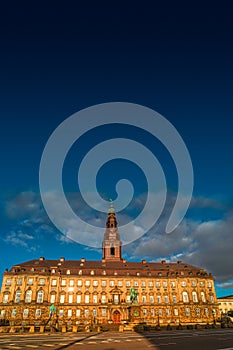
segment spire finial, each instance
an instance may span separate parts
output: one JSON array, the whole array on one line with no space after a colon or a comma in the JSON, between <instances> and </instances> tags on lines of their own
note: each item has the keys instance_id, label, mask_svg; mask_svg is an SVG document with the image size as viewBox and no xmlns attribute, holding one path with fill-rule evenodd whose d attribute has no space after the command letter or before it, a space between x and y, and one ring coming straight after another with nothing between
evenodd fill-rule
<instances>
[{"instance_id":1,"label":"spire finial","mask_svg":"<svg viewBox=\"0 0 233 350\"><path fill-rule=\"evenodd\" d=\"M115 212L112 199L110 199L110 206L109 213L114 213Z\"/></svg>"}]
</instances>

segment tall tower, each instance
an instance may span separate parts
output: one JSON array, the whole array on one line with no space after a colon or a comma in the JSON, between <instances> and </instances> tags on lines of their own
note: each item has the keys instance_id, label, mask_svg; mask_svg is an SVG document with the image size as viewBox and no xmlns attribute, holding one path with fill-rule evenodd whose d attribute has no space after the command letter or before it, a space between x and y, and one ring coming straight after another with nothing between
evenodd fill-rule
<instances>
[{"instance_id":1,"label":"tall tower","mask_svg":"<svg viewBox=\"0 0 233 350\"><path fill-rule=\"evenodd\" d=\"M104 239L102 245L102 258L106 261L122 261L121 253L122 249L122 243L120 239L120 235L118 231L117 222L114 209L112 202L111 201L107 220L106 225L106 229L104 235Z\"/></svg>"}]
</instances>

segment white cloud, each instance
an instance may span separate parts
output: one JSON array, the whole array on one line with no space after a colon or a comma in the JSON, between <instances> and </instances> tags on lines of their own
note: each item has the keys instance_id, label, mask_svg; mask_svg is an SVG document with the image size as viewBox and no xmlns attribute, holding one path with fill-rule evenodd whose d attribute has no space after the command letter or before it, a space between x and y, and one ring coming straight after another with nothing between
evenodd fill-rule
<instances>
[{"instance_id":1,"label":"white cloud","mask_svg":"<svg viewBox=\"0 0 233 350\"><path fill-rule=\"evenodd\" d=\"M31 251L32 250L34 250L34 248L31 242L34 238L33 236L22 232L23 231L14 232L16 231L11 231L4 239L5 242L16 246L20 246L26 248Z\"/></svg>"},{"instance_id":2,"label":"white cloud","mask_svg":"<svg viewBox=\"0 0 233 350\"><path fill-rule=\"evenodd\" d=\"M217 283L217 286L222 289L232 289L233 287L233 280L229 280L228 282L221 283Z\"/></svg>"}]
</instances>

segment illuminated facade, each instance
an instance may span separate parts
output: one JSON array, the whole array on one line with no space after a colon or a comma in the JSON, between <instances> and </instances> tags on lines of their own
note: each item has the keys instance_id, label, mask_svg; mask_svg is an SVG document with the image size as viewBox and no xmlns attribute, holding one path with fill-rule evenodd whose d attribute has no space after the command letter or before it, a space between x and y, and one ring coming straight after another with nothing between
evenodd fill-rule
<instances>
[{"instance_id":1,"label":"illuminated facade","mask_svg":"<svg viewBox=\"0 0 233 350\"><path fill-rule=\"evenodd\" d=\"M49 260L41 258L16 265L9 270L4 272L0 299L0 318L12 326L25 325L43 327L49 322L53 322L58 329L71 329L76 330L82 325L116 324L139 323L144 322L155 325L167 325L213 323L218 316L218 306L216 298L213 277L204 270L181 262L173 263L164 261L158 262L148 262L144 259L140 262L128 262L122 258L122 246L115 216L114 209L111 208L108 215L102 248L103 252L101 261L69 260L62 258L58 260ZM136 299L132 302L132 286L136 291ZM56 308L51 308L52 304Z\"/></svg>"}]
</instances>

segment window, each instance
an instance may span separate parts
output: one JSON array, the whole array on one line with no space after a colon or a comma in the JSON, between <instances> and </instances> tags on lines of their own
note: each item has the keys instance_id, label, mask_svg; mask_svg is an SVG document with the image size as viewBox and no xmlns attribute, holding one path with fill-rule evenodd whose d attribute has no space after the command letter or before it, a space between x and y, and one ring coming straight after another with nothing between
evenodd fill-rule
<instances>
[{"instance_id":1,"label":"window","mask_svg":"<svg viewBox=\"0 0 233 350\"><path fill-rule=\"evenodd\" d=\"M81 295L79 293L77 296L77 303L81 303Z\"/></svg>"},{"instance_id":2,"label":"window","mask_svg":"<svg viewBox=\"0 0 233 350\"><path fill-rule=\"evenodd\" d=\"M164 296L164 300L166 304L167 302L168 304L169 300L168 296Z\"/></svg>"},{"instance_id":3,"label":"window","mask_svg":"<svg viewBox=\"0 0 233 350\"><path fill-rule=\"evenodd\" d=\"M142 303L146 303L146 296L144 294L142 297Z\"/></svg>"},{"instance_id":4,"label":"window","mask_svg":"<svg viewBox=\"0 0 233 350\"><path fill-rule=\"evenodd\" d=\"M61 285L64 286L66 286L66 279L62 279L61 281Z\"/></svg>"},{"instance_id":5,"label":"window","mask_svg":"<svg viewBox=\"0 0 233 350\"><path fill-rule=\"evenodd\" d=\"M185 290L182 294L183 296L183 302L189 302L188 294Z\"/></svg>"},{"instance_id":6,"label":"window","mask_svg":"<svg viewBox=\"0 0 233 350\"><path fill-rule=\"evenodd\" d=\"M162 309L160 309L158 310L158 314L160 317L164 314L163 313Z\"/></svg>"},{"instance_id":7,"label":"window","mask_svg":"<svg viewBox=\"0 0 233 350\"><path fill-rule=\"evenodd\" d=\"M0 317L3 318L5 317L6 311L7 310L1 310Z\"/></svg>"},{"instance_id":8,"label":"window","mask_svg":"<svg viewBox=\"0 0 233 350\"><path fill-rule=\"evenodd\" d=\"M3 299L3 303L7 303L9 298L9 295L8 294L4 294Z\"/></svg>"},{"instance_id":9,"label":"window","mask_svg":"<svg viewBox=\"0 0 233 350\"><path fill-rule=\"evenodd\" d=\"M98 297L95 293L93 296L93 303L98 303Z\"/></svg>"},{"instance_id":10,"label":"window","mask_svg":"<svg viewBox=\"0 0 233 350\"><path fill-rule=\"evenodd\" d=\"M61 294L60 297L60 303L64 303L65 301L65 294Z\"/></svg>"},{"instance_id":11,"label":"window","mask_svg":"<svg viewBox=\"0 0 233 350\"><path fill-rule=\"evenodd\" d=\"M73 294L69 294L68 297L68 302L71 303L73 302Z\"/></svg>"},{"instance_id":12,"label":"window","mask_svg":"<svg viewBox=\"0 0 233 350\"><path fill-rule=\"evenodd\" d=\"M200 308L196 308L196 315L200 315Z\"/></svg>"},{"instance_id":13,"label":"window","mask_svg":"<svg viewBox=\"0 0 233 350\"><path fill-rule=\"evenodd\" d=\"M55 299L56 295L55 294L51 294L50 297L50 302L51 304L55 303Z\"/></svg>"},{"instance_id":14,"label":"window","mask_svg":"<svg viewBox=\"0 0 233 350\"><path fill-rule=\"evenodd\" d=\"M111 279L109 284L111 288L112 287L114 286L114 281L112 280Z\"/></svg>"},{"instance_id":15,"label":"window","mask_svg":"<svg viewBox=\"0 0 233 350\"><path fill-rule=\"evenodd\" d=\"M65 310L61 309L59 311L59 317L63 317L64 313L64 311Z\"/></svg>"},{"instance_id":16,"label":"window","mask_svg":"<svg viewBox=\"0 0 233 350\"><path fill-rule=\"evenodd\" d=\"M118 286L121 287L122 287L123 284L122 281L119 280L118 282Z\"/></svg>"},{"instance_id":17,"label":"window","mask_svg":"<svg viewBox=\"0 0 233 350\"><path fill-rule=\"evenodd\" d=\"M36 309L35 316L36 317L40 317L41 315L41 309Z\"/></svg>"},{"instance_id":18,"label":"window","mask_svg":"<svg viewBox=\"0 0 233 350\"><path fill-rule=\"evenodd\" d=\"M84 311L84 316L87 317L89 316L89 311L90 310L86 309Z\"/></svg>"},{"instance_id":19,"label":"window","mask_svg":"<svg viewBox=\"0 0 233 350\"><path fill-rule=\"evenodd\" d=\"M12 317L16 317L17 312L16 309L12 309L11 316Z\"/></svg>"},{"instance_id":20,"label":"window","mask_svg":"<svg viewBox=\"0 0 233 350\"><path fill-rule=\"evenodd\" d=\"M190 314L190 308L185 308L185 312L186 316L189 316Z\"/></svg>"},{"instance_id":21,"label":"window","mask_svg":"<svg viewBox=\"0 0 233 350\"><path fill-rule=\"evenodd\" d=\"M69 281L69 286L72 286L70 287L74 286L74 280L72 279L70 280Z\"/></svg>"},{"instance_id":22,"label":"window","mask_svg":"<svg viewBox=\"0 0 233 350\"><path fill-rule=\"evenodd\" d=\"M53 269L52 268L51 273L55 273L55 269Z\"/></svg>"},{"instance_id":23,"label":"window","mask_svg":"<svg viewBox=\"0 0 233 350\"><path fill-rule=\"evenodd\" d=\"M170 309L166 309L166 316L170 316Z\"/></svg>"},{"instance_id":24,"label":"window","mask_svg":"<svg viewBox=\"0 0 233 350\"><path fill-rule=\"evenodd\" d=\"M141 286L143 287L147 286L146 285L145 281L141 281Z\"/></svg>"},{"instance_id":25,"label":"window","mask_svg":"<svg viewBox=\"0 0 233 350\"><path fill-rule=\"evenodd\" d=\"M177 301L177 299L175 295L174 294L172 298L174 303L178 302Z\"/></svg>"},{"instance_id":26,"label":"window","mask_svg":"<svg viewBox=\"0 0 233 350\"><path fill-rule=\"evenodd\" d=\"M104 303L106 303L106 295L104 293L101 298L101 302Z\"/></svg>"},{"instance_id":27,"label":"window","mask_svg":"<svg viewBox=\"0 0 233 350\"><path fill-rule=\"evenodd\" d=\"M79 273L77 274L82 275L82 270L79 270Z\"/></svg>"},{"instance_id":28,"label":"window","mask_svg":"<svg viewBox=\"0 0 233 350\"><path fill-rule=\"evenodd\" d=\"M29 278L27 283L28 285L32 285L33 283L33 278Z\"/></svg>"},{"instance_id":29,"label":"window","mask_svg":"<svg viewBox=\"0 0 233 350\"><path fill-rule=\"evenodd\" d=\"M103 286L101 287L106 287L106 280L102 280L101 285Z\"/></svg>"},{"instance_id":30,"label":"window","mask_svg":"<svg viewBox=\"0 0 233 350\"><path fill-rule=\"evenodd\" d=\"M164 281L163 283L163 287L165 287L166 289L167 285L167 281Z\"/></svg>"},{"instance_id":31,"label":"window","mask_svg":"<svg viewBox=\"0 0 233 350\"><path fill-rule=\"evenodd\" d=\"M192 293L192 296L193 302L198 302L197 294L194 290Z\"/></svg>"},{"instance_id":32,"label":"window","mask_svg":"<svg viewBox=\"0 0 233 350\"><path fill-rule=\"evenodd\" d=\"M89 273L92 275L96 274L95 273L93 270Z\"/></svg>"},{"instance_id":33,"label":"window","mask_svg":"<svg viewBox=\"0 0 233 350\"><path fill-rule=\"evenodd\" d=\"M81 316L81 310L80 309L76 309L76 316L79 317Z\"/></svg>"},{"instance_id":34,"label":"window","mask_svg":"<svg viewBox=\"0 0 233 350\"><path fill-rule=\"evenodd\" d=\"M204 285L202 281L200 281L200 287L204 287L202 286Z\"/></svg>"},{"instance_id":35,"label":"window","mask_svg":"<svg viewBox=\"0 0 233 350\"><path fill-rule=\"evenodd\" d=\"M201 300L202 302L206 302L205 295L205 293L203 292L199 293L201 294Z\"/></svg>"},{"instance_id":36,"label":"window","mask_svg":"<svg viewBox=\"0 0 233 350\"><path fill-rule=\"evenodd\" d=\"M214 303L214 298L211 294L210 298L210 302L213 303ZM230 303L229 302L229 304L230 304Z\"/></svg>"},{"instance_id":37,"label":"window","mask_svg":"<svg viewBox=\"0 0 233 350\"><path fill-rule=\"evenodd\" d=\"M154 296L150 295L149 299L150 301L150 303L154 303Z\"/></svg>"},{"instance_id":38,"label":"window","mask_svg":"<svg viewBox=\"0 0 233 350\"><path fill-rule=\"evenodd\" d=\"M147 315L147 309L143 309L143 316L146 317Z\"/></svg>"},{"instance_id":39,"label":"window","mask_svg":"<svg viewBox=\"0 0 233 350\"><path fill-rule=\"evenodd\" d=\"M90 299L90 298L89 294L86 294L85 297L85 303L89 303Z\"/></svg>"},{"instance_id":40,"label":"window","mask_svg":"<svg viewBox=\"0 0 233 350\"><path fill-rule=\"evenodd\" d=\"M110 255L113 256L115 255L115 249L116 248L112 247L110 249Z\"/></svg>"},{"instance_id":41,"label":"window","mask_svg":"<svg viewBox=\"0 0 233 350\"><path fill-rule=\"evenodd\" d=\"M19 290L17 291L16 292L15 299L15 303L16 303L20 302L21 296L21 291Z\"/></svg>"},{"instance_id":42,"label":"window","mask_svg":"<svg viewBox=\"0 0 233 350\"><path fill-rule=\"evenodd\" d=\"M181 287L185 287L186 285L186 281L182 281L181 285L183 286Z\"/></svg>"},{"instance_id":43,"label":"window","mask_svg":"<svg viewBox=\"0 0 233 350\"><path fill-rule=\"evenodd\" d=\"M11 285L11 279L6 279L6 285L9 286Z\"/></svg>"},{"instance_id":44,"label":"window","mask_svg":"<svg viewBox=\"0 0 233 350\"><path fill-rule=\"evenodd\" d=\"M208 289L209 288L213 287L212 286L211 282L207 282Z\"/></svg>"},{"instance_id":45,"label":"window","mask_svg":"<svg viewBox=\"0 0 233 350\"><path fill-rule=\"evenodd\" d=\"M77 283L77 284L80 288L82 285L82 280L78 280Z\"/></svg>"},{"instance_id":46,"label":"window","mask_svg":"<svg viewBox=\"0 0 233 350\"><path fill-rule=\"evenodd\" d=\"M26 318L28 317L29 313L29 309L24 309L23 313L23 317Z\"/></svg>"},{"instance_id":47,"label":"window","mask_svg":"<svg viewBox=\"0 0 233 350\"><path fill-rule=\"evenodd\" d=\"M97 315L97 310L95 309L93 309L93 317L96 317Z\"/></svg>"},{"instance_id":48,"label":"window","mask_svg":"<svg viewBox=\"0 0 233 350\"><path fill-rule=\"evenodd\" d=\"M171 287L174 288L175 288L175 282L173 280L171 283Z\"/></svg>"},{"instance_id":49,"label":"window","mask_svg":"<svg viewBox=\"0 0 233 350\"><path fill-rule=\"evenodd\" d=\"M93 286L96 287L98 286L98 280L94 280L93 282Z\"/></svg>"},{"instance_id":50,"label":"window","mask_svg":"<svg viewBox=\"0 0 233 350\"><path fill-rule=\"evenodd\" d=\"M39 280L39 283L40 285L44 285L45 284L45 280L43 278Z\"/></svg>"},{"instance_id":51,"label":"window","mask_svg":"<svg viewBox=\"0 0 233 350\"><path fill-rule=\"evenodd\" d=\"M179 315L179 313L178 309L174 309L174 315L177 316Z\"/></svg>"},{"instance_id":52,"label":"window","mask_svg":"<svg viewBox=\"0 0 233 350\"><path fill-rule=\"evenodd\" d=\"M68 309L67 315L68 317L72 317L72 309Z\"/></svg>"},{"instance_id":53,"label":"window","mask_svg":"<svg viewBox=\"0 0 233 350\"><path fill-rule=\"evenodd\" d=\"M86 280L85 282L85 286L88 287L90 286L90 280Z\"/></svg>"},{"instance_id":54,"label":"window","mask_svg":"<svg viewBox=\"0 0 233 350\"><path fill-rule=\"evenodd\" d=\"M161 303L161 296L157 296L157 302L160 303Z\"/></svg>"},{"instance_id":55,"label":"window","mask_svg":"<svg viewBox=\"0 0 233 350\"><path fill-rule=\"evenodd\" d=\"M56 286L57 284L57 280L56 279L52 279L52 286Z\"/></svg>"},{"instance_id":56,"label":"window","mask_svg":"<svg viewBox=\"0 0 233 350\"><path fill-rule=\"evenodd\" d=\"M192 287L196 286L196 283L193 279L191 282Z\"/></svg>"},{"instance_id":57,"label":"window","mask_svg":"<svg viewBox=\"0 0 233 350\"><path fill-rule=\"evenodd\" d=\"M102 316L105 317L106 317L107 314L106 309L102 309Z\"/></svg>"},{"instance_id":58,"label":"window","mask_svg":"<svg viewBox=\"0 0 233 350\"><path fill-rule=\"evenodd\" d=\"M120 295L116 294L114 296L114 303L117 304L119 303L119 296Z\"/></svg>"},{"instance_id":59,"label":"window","mask_svg":"<svg viewBox=\"0 0 233 350\"><path fill-rule=\"evenodd\" d=\"M18 278L17 283L18 285L22 285L22 278Z\"/></svg>"},{"instance_id":60,"label":"window","mask_svg":"<svg viewBox=\"0 0 233 350\"><path fill-rule=\"evenodd\" d=\"M151 281L149 281L148 285L150 286L148 287L153 287L153 282Z\"/></svg>"},{"instance_id":61,"label":"window","mask_svg":"<svg viewBox=\"0 0 233 350\"><path fill-rule=\"evenodd\" d=\"M208 308L205 308L205 315L208 316L209 315L209 311Z\"/></svg>"},{"instance_id":62,"label":"window","mask_svg":"<svg viewBox=\"0 0 233 350\"><path fill-rule=\"evenodd\" d=\"M28 290L26 293L25 297L25 301L26 303L30 303L32 299L32 290Z\"/></svg>"},{"instance_id":63,"label":"window","mask_svg":"<svg viewBox=\"0 0 233 350\"><path fill-rule=\"evenodd\" d=\"M43 298L44 294L43 290L39 290L37 294L37 303L42 303L43 302Z\"/></svg>"},{"instance_id":64,"label":"window","mask_svg":"<svg viewBox=\"0 0 233 350\"><path fill-rule=\"evenodd\" d=\"M138 287L139 283L138 285L138 281L135 281L134 284L135 287Z\"/></svg>"},{"instance_id":65,"label":"window","mask_svg":"<svg viewBox=\"0 0 233 350\"><path fill-rule=\"evenodd\" d=\"M151 316L154 317L155 315L155 310L153 309L151 309Z\"/></svg>"},{"instance_id":66,"label":"window","mask_svg":"<svg viewBox=\"0 0 233 350\"><path fill-rule=\"evenodd\" d=\"M66 273L68 276L70 274L70 270L67 270Z\"/></svg>"},{"instance_id":67,"label":"window","mask_svg":"<svg viewBox=\"0 0 233 350\"><path fill-rule=\"evenodd\" d=\"M130 281L126 281L126 287L130 287Z\"/></svg>"},{"instance_id":68,"label":"window","mask_svg":"<svg viewBox=\"0 0 233 350\"><path fill-rule=\"evenodd\" d=\"M159 288L160 286L160 282L157 281L156 283L156 287Z\"/></svg>"}]
</instances>

